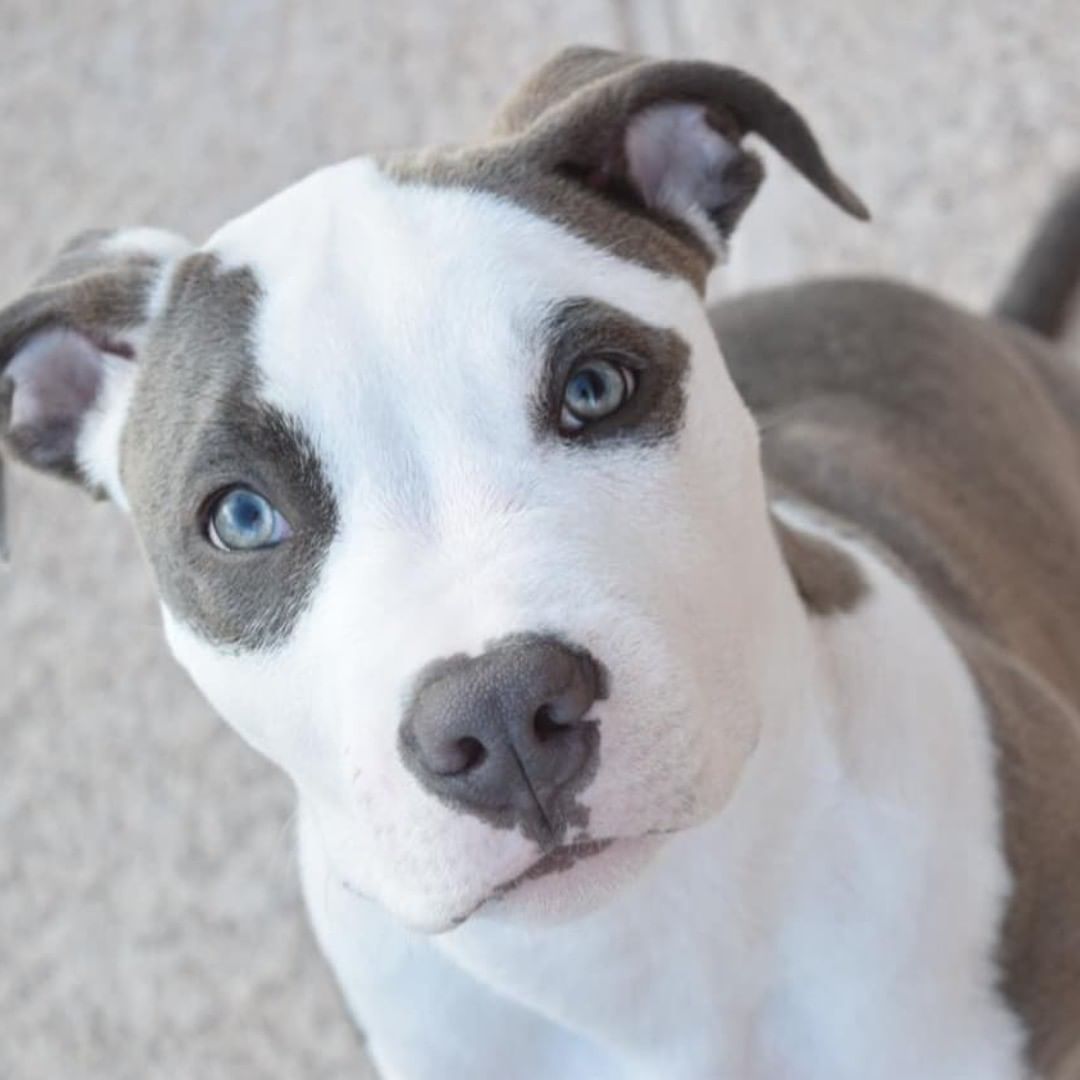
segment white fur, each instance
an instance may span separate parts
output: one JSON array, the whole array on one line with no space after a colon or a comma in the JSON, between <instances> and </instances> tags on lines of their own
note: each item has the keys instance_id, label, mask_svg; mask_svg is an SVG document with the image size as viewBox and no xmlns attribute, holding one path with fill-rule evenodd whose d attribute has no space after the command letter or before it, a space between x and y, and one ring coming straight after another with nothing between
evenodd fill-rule
<instances>
[{"instance_id":1,"label":"white fur","mask_svg":"<svg viewBox=\"0 0 1080 1080\"><path fill-rule=\"evenodd\" d=\"M83 420L76 446L77 463L83 475L91 484L99 487L120 507L127 510L128 504L119 473L121 435L134 389L137 370L134 360L103 352L101 356L102 384L94 404ZM154 255L163 261L147 300L144 325L126 330L122 340L132 348L137 356L144 344L146 327L160 312L165 302L177 259L192 249L189 242L168 231L147 227L137 227L118 231L100 242L99 255Z\"/></svg>"},{"instance_id":2,"label":"white fur","mask_svg":"<svg viewBox=\"0 0 1080 1080\"><path fill-rule=\"evenodd\" d=\"M98 249L102 255L150 254L168 262L177 258L190 249L190 243L172 232L158 228L146 226L138 226L119 230L100 241Z\"/></svg>"},{"instance_id":3,"label":"white fur","mask_svg":"<svg viewBox=\"0 0 1080 1080\"><path fill-rule=\"evenodd\" d=\"M301 817L302 878L316 931L386 1076L504 1076L510 1060L514 1077L736 1077L742 1080L1020 1080L1019 1027L998 1000L991 957L1008 880L1000 850L990 741L969 675L925 604L894 572L853 542L831 535L859 558L873 595L853 614L804 624L789 640L793 696L786 710L773 715L728 807L712 821L662 841L617 848L560 876L530 884L448 934L429 939L402 929L377 908L348 894L329 867L315 822ZM537 924L536 910L556 908L603 876L624 877L628 866L634 875L607 904L556 925ZM784 515L815 532L822 529L790 507Z\"/></svg>"},{"instance_id":4,"label":"white fur","mask_svg":"<svg viewBox=\"0 0 1080 1080\"><path fill-rule=\"evenodd\" d=\"M753 422L733 386L693 289L596 250L557 227L489 194L398 185L361 160L322 171L225 228L208 246L229 264L251 266L266 292L254 338L268 399L295 418L314 443L338 502L341 523L306 613L274 652L223 651L165 611L170 645L213 703L250 742L288 772L300 792L304 886L317 934L388 1077L718 1077L759 1080L1019 1079L1017 1030L997 999L991 953L1007 883L998 841L990 746L977 698L965 669L922 599L870 553L847 539L871 586L855 612L817 621L799 604L771 530ZM480 651L490 639L542 629L588 647L611 672L611 696L594 708L601 730L600 770L583 797L590 811L587 836L615 841L602 855L490 899L539 857L533 841L448 808L420 787L397 754L397 729L415 674L436 657ZM541 365L541 327L553 303L587 295L676 330L690 346L685 425L672 445L575 450L537 439L528 419ZM825 529L789 508L798 528Z\"/></svg>"},{"instance_id":5,"label":"white fur","mask_svg":"<svg viewBox=\"0 0 1080 1080\"><path fill-rule=\"evenodd\" d=\"M99 486L120 507L127 510L128 504L119 473L120 441L126 416L134 389L136 371L131 361L114 355L102 354L103 381L94 404L84 418L77 442L76 455L81 472L92 485Z\"/></svg>"}]
</instances>

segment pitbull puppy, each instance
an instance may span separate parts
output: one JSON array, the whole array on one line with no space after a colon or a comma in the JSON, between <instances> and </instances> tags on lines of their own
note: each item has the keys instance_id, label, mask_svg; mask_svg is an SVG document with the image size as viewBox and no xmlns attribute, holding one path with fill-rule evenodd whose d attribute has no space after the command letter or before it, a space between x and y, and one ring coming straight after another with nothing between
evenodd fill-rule
<instances>
[{"instance_id":1,"label":"pitbull puppy","mask_svg":"<svg viewBox=\"0 0 1080 1080\"><path fill-rule=\"evenodd\" d=\"M1080 1076L1080 378L1033 333L883 281L831 281L761 294L706 311L703 285L763 173L742 138L756 132L844 211L865 218L862 202L833 174L801 116L760 81L730 68L572 48L545 66L504 109L487 143L328 167L227 225L200 248L147 228L83 236L0 319L8 452L33 467L73 479L128 509L156 579L170 647L216 708L296 783L303 884L314 929L384 1076L414 1078L731 1078L735 1080L1007 1080ZM1080 208L1071 207L1070 244L1041 245L1005 307L1018 320L1057 321L1080 260Z\"/></svg>"}]
</instances>

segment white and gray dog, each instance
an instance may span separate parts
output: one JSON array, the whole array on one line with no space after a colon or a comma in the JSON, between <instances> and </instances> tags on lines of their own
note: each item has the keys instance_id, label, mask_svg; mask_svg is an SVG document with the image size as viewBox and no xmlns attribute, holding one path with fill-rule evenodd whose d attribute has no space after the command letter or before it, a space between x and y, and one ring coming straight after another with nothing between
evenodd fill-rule
<instances>
[{"instance_id":1,"label":"white and gray dog","mask_svg":"<svg viewBox=\"0 0 1080 1080\"><path fill-rule=\"evenodd\" d=\"M223 228L200 248L153 229L99 232L76 239L42 280L0 313L6 446L14 459L75 480L128 509L156 579L170 647L219 712L296 783L303 883L313 926L383 1074L411 1078L728 1078L732 1080L1004 1080L1080 1077L1080 377L1043 340L1062 318L1080 267L1080 195L1061 205L995 317L972 316L913 289L878 281L834 280L763 293L706 310L703 284L763 174L741 139L756 132L842 210L863 219L864 206L831 170L801 115L761 82L732 68L571 49L544 66L506 106L486 143L340 164L316 173Z\"/></svg>"}]
</instances>

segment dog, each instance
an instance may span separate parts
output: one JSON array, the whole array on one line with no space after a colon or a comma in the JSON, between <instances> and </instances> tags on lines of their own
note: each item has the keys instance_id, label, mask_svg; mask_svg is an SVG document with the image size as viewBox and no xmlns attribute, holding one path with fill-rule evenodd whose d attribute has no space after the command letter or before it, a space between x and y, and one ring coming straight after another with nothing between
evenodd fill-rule
<instances>
[{"instance_id":1,"label":"dog","mask_svg":"<svg viewBox=\"0 0 1080 1080\"><path fill-rule=\"evenodd\" d=\"M574 47L544 65L503 108L486 142L350 161L319 171L225 226L202 247L148 227L82 235L43 277L0 313L5 447L10 458L78 484L128 510L157 584L169 646L218 712L295 782L303 889L315 933L383 1076L417 1078L736 1078L740 1080L1058 1080L1080 1076L1080 375L1051 345L1080 272L1080 193L1066 197L994 315L972 315L910 287L879 280L824 280L705 305L705 283L764 175L743 137L758 134L840 210L864 220L865 206L833 171L800 113L759 80L732 68Z\"/></svg>"}]
</instances>

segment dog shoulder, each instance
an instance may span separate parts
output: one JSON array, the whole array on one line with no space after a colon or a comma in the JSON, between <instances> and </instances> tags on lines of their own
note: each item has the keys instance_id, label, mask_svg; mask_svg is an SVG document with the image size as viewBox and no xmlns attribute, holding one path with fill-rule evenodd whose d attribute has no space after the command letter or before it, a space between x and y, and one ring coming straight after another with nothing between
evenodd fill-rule
<instances>
[{"instance_id":1,"label":"dog shoulder","mask_svg":"<svg viewBox=\"0 0 1080 1080\"><path fill-rule=\"evenodd\" d=\"M1013 880L1011 903L1004 923L1000 955L1005 995L1029 1031L1031 1060L1041 1076L1072 1076L1064 1064L1080 1054L1075 1018L1080 1017L1080 939L1076 932L1076 913L1080 908L1080 883L1074 874L1080 855L1080 711L1038 673L980 635L955 627L952 634L973 672L989 718L997 750L997 768L1005 849Z\"/></svg>"}]
</instances>

